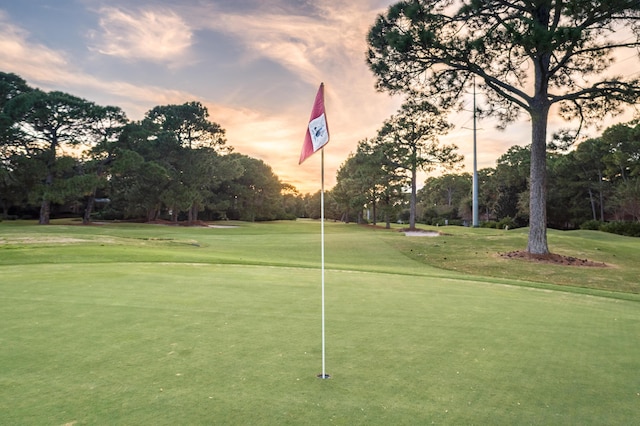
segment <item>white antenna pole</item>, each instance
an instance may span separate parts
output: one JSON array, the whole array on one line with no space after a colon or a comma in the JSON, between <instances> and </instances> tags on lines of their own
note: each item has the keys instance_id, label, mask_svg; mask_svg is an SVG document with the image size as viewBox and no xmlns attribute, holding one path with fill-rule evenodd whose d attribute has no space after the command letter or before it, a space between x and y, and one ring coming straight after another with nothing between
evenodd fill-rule
<instances>
[{"instance_id":1,"label":"white antenna pole","mask_svg":"<svg viewBox=\"0 0 640 426\"><path fill-rule=\"evenodd\" d=\"M476 126L476 94L475 75L473 81L473 168L472 199L472 227L479 227L478 196L478 192L479 186L478 182L477 161L477 142L476 135L477 131Z\"/></svg>"}]
</instances>

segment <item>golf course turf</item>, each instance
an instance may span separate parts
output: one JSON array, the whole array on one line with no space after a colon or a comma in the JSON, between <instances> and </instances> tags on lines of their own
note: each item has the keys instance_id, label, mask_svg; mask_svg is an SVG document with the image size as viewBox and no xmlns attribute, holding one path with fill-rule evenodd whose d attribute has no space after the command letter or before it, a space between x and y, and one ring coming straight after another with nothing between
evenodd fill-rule
<instances>
[{"instance_id":1,"label":"golf course turf","mask_svg":"<svg viewBox=\"0 0 640 426\"><path fill-rule=\"evenodd\" d=\"M548 232L551 251L606 264L600 267L553 265L500 256L526 247L526 230L500 230L441 227L437 238L407 237L401 232L357 225L326 222L326 305L327 381L315 377L321 371L319 222L301 221L266 223L231 223L232 227L185 227L126 223L83 226L69 220L42 227L26 221L0 222L0 424L15 425L311 424L370 425L467 424L634 424L640 416L640 240L592 231Z\"/></svg>"}]
</instances>

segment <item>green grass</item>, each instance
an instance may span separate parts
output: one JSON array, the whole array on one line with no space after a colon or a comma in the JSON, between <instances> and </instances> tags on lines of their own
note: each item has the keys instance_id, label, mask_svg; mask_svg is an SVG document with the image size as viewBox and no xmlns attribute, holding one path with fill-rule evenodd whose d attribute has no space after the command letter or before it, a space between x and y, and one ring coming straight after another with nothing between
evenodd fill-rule
<instances>
[{"instance_id":1,"label":"green grass","mask_svg":"<svg viewBox=\"0 0 640 426\"><path fill-rule=\"evenodd\" d=\"M66 222L48 227L22 222L0 224L0 424L40 425L85 424L395 424L633 424L640 414L640 313L638 288L640 241L596 232L549 232L552 251L609 263L607 268L583 268L540 265L498 257L496 253L520 249L526 244L526 232L447 227L447 236L435 238L408 238L401 233L327 222L327 370L333 377L324 381L315 377L321 370L320 325L319 223L306 221L239 225L236 229L190 228L124 224L85 227Z\"/></svg>"}]
</instances>

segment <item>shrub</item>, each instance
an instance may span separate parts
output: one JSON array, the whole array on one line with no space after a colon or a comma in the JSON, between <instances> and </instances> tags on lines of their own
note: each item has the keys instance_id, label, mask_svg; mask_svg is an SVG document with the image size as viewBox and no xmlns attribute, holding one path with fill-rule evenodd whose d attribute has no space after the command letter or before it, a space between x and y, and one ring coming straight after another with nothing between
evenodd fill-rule
<instances>
[{"instance_id":1,"label":"shrub","mask_svg":"<svg viewBox=\"0 0 640 426\"><path fill-rule=\"evenodd\" d=\"M407 208L406 210L404 210L398 214L398 220L402 221L404 223L408 223L410 218L410 212Z\"/></svg>"},{"instance_id":2,"label":"shrub","mask_svg":"<svg viewBox=\"0 0 640 426\"><path fill-rule=\"evenodd\" d=\"M640 223L636 222L627 222L617 221L606 223L601 225L600 230L606 232L612 233L625 236L636 237L640 237Z\"/></svg>"},{"instance_id":3,"label":"shrub","mask_svg":"<svg viewBox=\"0 0 640 426\"><path fill-rule=\"evenodd\" d=\"M514 219L510 217L507 216L499 221L497 224L497 229L504 229L508 226L508 229L513 229L518 227Z\"/></svg>"},{"instance_id":4,"label":"shrub","mask_svg":"<svg viewBox=\"0 0 640 426\"><path fill-rule=\"evenodd\" d=\"M498 222L494 221L485 221L481 223L481 227L484 228L497 228L498 226Z\"/></svg>"},{"instance_id":5,"label":"shrub","mask_svg":"<svg viewBox=\"0 0 640 426\"><path fill-rule=\"evenodd\" d=\"M580 229L585 230L600 230L600 228L603 224L603 222L596 220L589 220L585 222L584 222L580 225Z\"/></svg>"}]
</instances>

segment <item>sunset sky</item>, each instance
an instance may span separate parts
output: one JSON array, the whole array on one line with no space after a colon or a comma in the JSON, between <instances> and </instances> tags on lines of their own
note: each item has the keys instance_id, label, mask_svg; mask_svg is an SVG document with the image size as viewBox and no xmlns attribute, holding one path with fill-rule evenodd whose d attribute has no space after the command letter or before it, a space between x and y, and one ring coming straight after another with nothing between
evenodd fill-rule
<instances>
[{"instance_id":1,"label":"sunset sky","mask_svg":"<svg viewBox=\"0 0 640 426\"><path fill-rule=\"evenodd\" d=\"M358 141L375 135L382 122L396 111L402 100L374 90L374 79L365 62L366 35L376 16L395 1L384 0L141 0L0 0L0 71L17 73L30 85L47 91L58 90L104 105L120 106L132 120L139 120L154 106L199 101L209 109L211 119L226 129L228 142L236 151L266 161L283 182L292 184L302 193L319 190L320 156L316 154L299 167L298 160L313 101L320 82L324 82L331 141L325 150L326 186L333 186L337 169L355 149ZM524 120L499 133L489 121L478 123L478 168L495 166L495 160L514 144L529 144L529 123ZM465 157L466 170L471 171L473 137L471 112L451 116L455 128L445 139L446 143L456 143ZM619 66L637 72L638 62L630 56L621 58ZM628 114L613 121L620 122L633 118ZM551 131L562 124L552 118Z\"/></svg>"}]
</instances>

